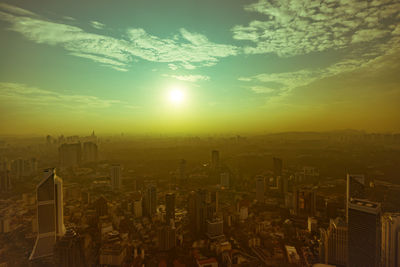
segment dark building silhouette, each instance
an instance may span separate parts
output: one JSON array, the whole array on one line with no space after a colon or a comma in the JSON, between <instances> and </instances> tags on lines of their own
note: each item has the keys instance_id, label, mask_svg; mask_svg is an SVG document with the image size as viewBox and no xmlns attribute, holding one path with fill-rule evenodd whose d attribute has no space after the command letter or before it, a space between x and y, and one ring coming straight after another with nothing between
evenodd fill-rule
<instances>
[{"instance_id":1,"label":"dark building silhouette","mask_svg":"<svg viewBox=\"0 0 400 267\"><path fill-rule=\"evenodd\" d=\"M29 259L34 264L49 257L53 257L54 251L53 251L56 240L64 235L65 231L63 216L63 191L62 180L55 173L55 169L48 169L44 171L44 177L37 187L36 191L37 197L37 215L38 235L33 249Z\"/></svg>"},{"instance_id":2,"label":"dark building silhouette","mask_svg":"<svg viewBox=\"0 0 400 267\"><path fill-rule=\"evenodd\" d=\"M64 236L58 240L55 246L55 261L57 266L62 267L82 267L86 266L84 255L82 240L80 236L72 229L67 229L67 230Z\"/></svg>"},{"instance_id":3,"label":"dark building silhouette","mask_svg":"<svg viewBox=\"0 0 400 267\"><path fill-rule=\"evenodd\" d=\"M98 160L98 148L96 143L92 142L84 142L83 145L82 161L86 163L95 162Z\"/></svg>"},{"instance_id":4,"label":"dark building silhouette","mask_svg":"<svg viewBox=\"0 0 400 267\"><path fill-rule=\"evenodd\" d=\"M66 144L68 143L62 144L59 148L59 156L60 166L63 168L67 168L74 167L78 166L81 162L82 151L81 150L81 144L79 141L78 143Z\"/></svg>"},{"instance_id":5,"label":"dark building silhouette","mask_svg":"<svg viewBox=\"0 0 400 267\"><path fill-rule=\"evenodd\" d=\"M282 159L274 157L273 160L273 173L275 178L279 177L277 176L282 176L282 172L283 166Z\"/></svg>"},{"instance_id":6,"label":"dark building silhouette","mask_svg":"<svg viewBox=\"0 0 400 267\"><path fill-rule=\"evenodd\" d=\"M4 171L0 171L0 191L7 191L11 190L11 179L10 172L7 170L2 170Z\"/></svg>"},{"instance_id":7,"label":"dark building silhouette","mask_svg":"<svg viewBox=\"0 0 400 267\"><path fill-rule=\"evenodd\" d=\"M165 197L166 209L166 223L167 225L171 225L171 221L174 221L175 219L175 194L173 193L167 193Z\"/></svg>"},{"instance_id":8,"label":"dark building silhouette","mask_svg":"<svg viewBox=\"0 0 400 267\"><path fill-rule=\"evenodd\" d=\"M217 150L213 150L211 153L211 168L214 170L218 169L220 166L220 160L219 151Z\"/></svg>"},{"instance_id":9,"label":"dark building silhouette","mask_svg":"<svg viewBox=\"0 0 400 267\"><path fill-rule=\"evenodd\" d=\"M378 203L372 202L362 199L351 199L348 206L348 267L368 267L379 266L380 259L381 239L381 205Z\"/></svg>"}]
</instances>

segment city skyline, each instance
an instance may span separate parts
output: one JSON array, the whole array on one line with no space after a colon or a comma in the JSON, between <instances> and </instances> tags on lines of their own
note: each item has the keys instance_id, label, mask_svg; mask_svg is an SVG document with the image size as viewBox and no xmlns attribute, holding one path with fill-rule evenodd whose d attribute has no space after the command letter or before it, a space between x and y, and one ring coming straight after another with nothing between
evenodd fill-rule
<instances>
[{"instance_id":1,"label":"city skyline","mask_svg":"<svg viewBox=\"0 0 400 267\"><path fill-rule=\"evenodd\" d=\"M141 134L184 134L237 133L250 134L291 131L327 131L341 129L361 129L371 132L400 132L400 93L398 76L400 48L400 4L395 1L271 1L259 0L238 2L226 1L175 1L121 1L117 4L108 1L55 3L48 1L0 1L1 62L0 67L0 135L19 134L65 134L89 132L93 129L104 134L124 133Z\"/></svg>"}]
</instances>

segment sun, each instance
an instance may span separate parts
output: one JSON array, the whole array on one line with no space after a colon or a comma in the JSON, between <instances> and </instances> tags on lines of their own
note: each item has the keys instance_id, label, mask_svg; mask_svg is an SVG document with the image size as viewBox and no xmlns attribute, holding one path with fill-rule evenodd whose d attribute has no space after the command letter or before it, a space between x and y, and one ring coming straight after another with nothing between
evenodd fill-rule
<instances>
[{"instance_id":1,"label":"sun","mask_svg":"<svg viewBox=\"0 0 400 267\"><path fill-rule=\"evenodd\" d=\"M178 89L172 89L169 93L169 101L174 104L181 104L184 100L184 94L182 90Z\"/></svg>"}]
</instances>

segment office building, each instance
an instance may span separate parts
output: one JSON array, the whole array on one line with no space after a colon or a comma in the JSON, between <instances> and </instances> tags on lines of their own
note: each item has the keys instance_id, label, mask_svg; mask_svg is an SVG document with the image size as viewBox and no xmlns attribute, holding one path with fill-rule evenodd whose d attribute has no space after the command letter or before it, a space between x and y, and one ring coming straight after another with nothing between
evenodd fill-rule
<instances>
[{"instance_id":1,"label":"office building","mask_svg":"<svg viewBox=\"0 0 400 267\"><path fill-rule=\"evenodd\" d=\"M378 203L372 202L362 199L353 198L349 201L348 208L348 267L368 267L379 266L381 259L380 255L381 245L381 205Z\"/></svg>"},{"instance_id":2,"label":"office building","mask_svg":"<svg viewBox=\"0 0 400 267\"><path fill-rule=\"evenodd\" d=\"M264 203L264 190L265 185L264 178L263 176L257 176L256 179L256 198L257 202L262 203Z\"/></svg>"},{"instance_id":3,"label":"office building","mask_svg":"<svg viewBox=\"0 0 400 267\"><path fill-rule=\"evenodd\" d=\"M273 160L273 172L274 178L276 178L280 176L282 176L283 164L282 159L274 157Z\"/></svg>"},{"instance_id":4,"label":"office building","mask_svg":"<svg viewBox=\"0 0 400 267\"><path fill-rule=\"evenodd\" d=\"M381 249L382 267L400 267L400 213L384 213L382 217L382 242Z\"/></svg>"},{"instance_id":5,"label":"office building","mask_svg":"<svg viewBox=\"0 0 400 267\"><path fill-rule=\"evenodd\" d=\"M84 142L83 145L83 150L82 161L86 163L97 162L98 158L98 148L96 143L92 142Z\"/></svg>"},{"instance_id":6,"label":"office building","mask_svg":"<svg viewBox=\"0 0 400 267\"><path fill-rule=\"evenodd\" d=\"M145 191L144 202L145 212L146 216L152 217L156 212L157 204L157 192L155 183L151 182L150 183L148 182L145 186Z\"/></svg>"},{"instance_id":7,"label":"office building","mask_svg":"<svg viewBox=\"0 0 400 267\"><path fill-rule=\"evenodd\" d=\"M160 227L158 233L159 249L162 251L168 251L176 247L176 230L174 226L168 225L164 225Z\"/></svg>"},{"instance_id":8,"label":"office building","mask_svg":"<svg viewBox=\"0 0 400 267\"><path fill-rule=\"evenodd\" d=\"M115 164L111 165L110 173L111 183L112 188L114 191L122 189L121 188L122 183L121 174L121 166L118 164Z\"/></svg>"},{"instance_id":9,"label":"office building","mask_svg":"<svg viewBox=\"0 0 400 267\"><path fill-rule=\"evenodd\" d=\"M55 262L58 267L82 267L86 266L85 258L83 248L82 240L80 236L72 229L67 229L65 235L58 240L55 246Z\"/></svg>"},{"instance_id":10,"label":"office building","mask_svg":"<svg viewBox=\"0 0 400 267\"><path fill-rule=\"evenodd\" d=\"M223 220L219 218L213 218L207 220L207 236L212 239L215 238L219 237L223 235Z\"/></svg>"},{"instance_id":11,"label":"office building","mask_svg":"<svg viewBox=\"0 0 400 267\"><path fill-rule=\"evenodd\" d=\"M361 198L361 199L365 198L365 179L364 175L361 175L347 174L346 181L346 222L348 222L348 205L351 199L354 198Z\"/></svg>"},{"instance_id":12,"label":"office building","mask_svg":"<svg viewBox=\"0 0 400 267\"><path fill-rule=\"evenodd\" d=\"M220 176L220 183L221 187L228 188L230 187L230 174L225 172L226 173L221 173Z\"/></svg>"},{"instance_id":13,"label":"office building","mask_svg":"<svg viewBox=\"0 0 400 267\"><path fill-rule=\"evenodd\" d=\"M220 167L220 163L219 152L218 150L213 150L211 153L211 168L215 170L219 168Z\"/></svg>"},{"instance_id":14,"label":"office building","mask_svg":"<svg viewBox=\"0 0 400 267\"><path fill-rule=\"evenodd\" d=\"M315 215L316 205L316 196L314 191L310 188L298 188L295 192L295 207L296 215L306 217Z\"/></svg>"},{"instance_id":15,"label":"office building","mask_svg":"<svg viewBox=\"0 0 400 267\"><path fill-rule=\"evenodd\" d=\"M11 190L11 179L10 172L7 170L0 170L0 191L6 192Z\"/></svg>"},{"instance_id":16,"label":"office building","mask_svg":"<svg viewBox=\"0 0 400 267\"><path fill-rule=\"evenodd\" d=\"M60 165L62 168L66 168L77 167L81 162L81 143L79 142L77 143L73 143L69 144L65 143L60 146L59 149L59 157Z\"/></svg>"},{"instance_id":17,"label":"office building","mask_svg":"<svg viewBox=\"0 0 400 267\"><path fill-rule=\"evenodd\" d=\"M175 219L175 194L173 193L167 193L165 197L166 211L166 224L169 225L174 225Z\"/></svg>"},{"instance_id":18,"label":"office building","mask_svg":"<svg viewBox=\"0 0 400 267\"><path fill-rule=\"evenodd\" d=\"M346 223L339 217L335 219L331 219L328 229L324 232L325 236L321 239L326 243L324 245L325 251L323 252L324 256L324 263L330 264L338 266L346 266L347 262L347 245L348 231Z\"/></svg>"},{"instance_id":19,"label":"office building","mask_svg":"<svg viewBox=\"0 0 400 267\"><path fill-rule=\"evenodd\" d=\"M44 171L44 178L39 184L36 189L37 203L37 217L38 233L34 247L29 259L33 261L39 260L53 255L53 251L56 240L64 235L65 231L63 216L63 186L62 179L55 174L55 169L48 169Z\"/></svg>"}]
</instances>

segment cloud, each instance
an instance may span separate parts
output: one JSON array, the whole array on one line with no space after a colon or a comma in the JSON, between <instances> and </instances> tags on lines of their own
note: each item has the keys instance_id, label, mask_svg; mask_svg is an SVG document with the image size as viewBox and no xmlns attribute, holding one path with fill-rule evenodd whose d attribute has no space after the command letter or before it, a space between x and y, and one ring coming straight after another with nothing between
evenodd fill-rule
<instances>
[{"instance_id":1,"label":"cloud","mask_svg":"<svg viewBox=\"0 0 400 267\"><path fill-rule=\"evenodd\" d=\"M20 83L12 83L0 82L0 101L9 101L13 103L20 103L24 105L47 106L62 107L74 109L101 108L107 108L113 105L122 103L118 100L107 100L99 98L95 96L66 94L42 89L25 85Z\"/></svg>"},{"instance_id":2,"label":"cloud","mask_svg":"<svg viewBox=\"0 0 400 267\"><path fill-rule=\"evenodd\" d=\"M144 29L138 28L133 28L127 29L124 35L119 38L99 34L89 33L76 26L60 23L53 22L39 17L29 11L12 6L6 5L0 5L0 20L8 22L11 26L7 29L20 33L26 38L36 43L61 46L72 55L87 58L122 71L128 70L120 66L127 66L133 62L138 58L149 61L156 62L161 62L179 65L184 68L191 69L198 67L215 65L220 59L238 54L238 48L231 45L213 43L204 35L198 33L194 33L182 28L174 38L161 38L147 33ZM92 22L92 26L98 29L101 25L97 22Z\"/></svg>"},{"instance_id":3,"label":"cloud","mask_svg":"<svg viewBox=\"0 0 400 267\"><path fill-rule=\"evenodd\" d=\"M249 12L254 12L264 15L264 20L253 20L247 25L237 25L232 28L233 38L239 40L251 42L244 47L244 52L248 54L257 54L274 53L282 57L286 57L324 51L331 49L353 48L360 42L384 43L383 38L388 36L391 31L390 26L390 21L399 23L400 2L394 0L369 2L362 0L349 1L345 0L331 0L327 1L313 0L259 0L258 2L245 6L244 9Z\"/></svg>"},{"instance_id":4,"label":"cloud","mask_svg":"<svg viewBox=\"0 0 400 267\"><path fill-rule=\"evenodd\" d=\"M93 28L98 29L102 29L106 26L102 23L97 21L91 21L90 24Z\"/></svg>"},{"instance_id":5,"label":"cloud","mask_svg":"<svg viewBox=\"0 0 400 267\"><path fill-rule=\"evenodd\" d=\"M206 81L210 80L210 78L209 76L197 75L169 75L165 74L162 76L166 77L170 77L178 80L190 82Z\"/></svg>"}]
</instances>

